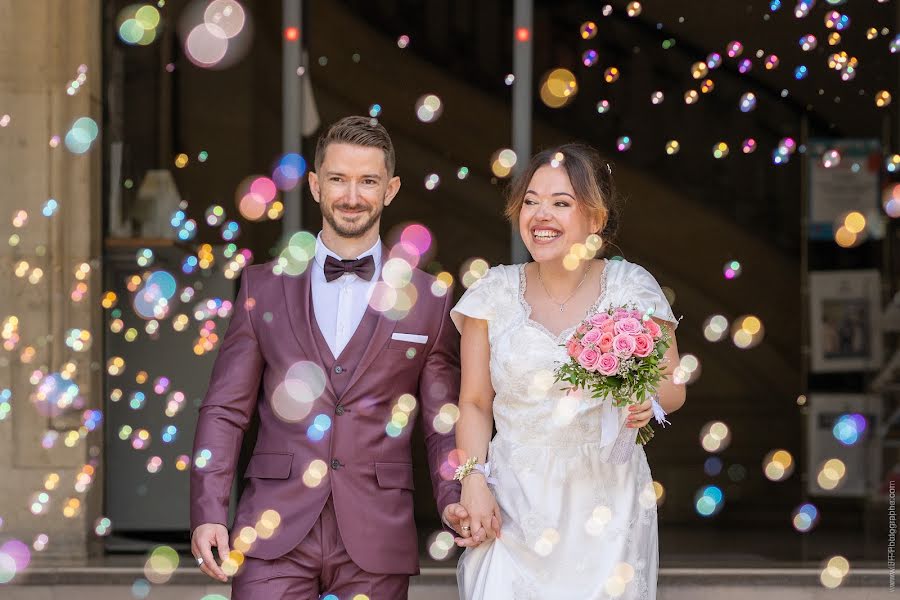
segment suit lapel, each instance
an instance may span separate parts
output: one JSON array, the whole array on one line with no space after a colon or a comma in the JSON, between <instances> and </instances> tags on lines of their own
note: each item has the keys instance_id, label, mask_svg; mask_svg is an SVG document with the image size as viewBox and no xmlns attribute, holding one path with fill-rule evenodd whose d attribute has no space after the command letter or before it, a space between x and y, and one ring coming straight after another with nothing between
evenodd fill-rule
<instances>
[{"instance_id":1,"label":"suit lapel","mask_svg":"<svg viewBox=\"0 0 900 600\"><path fill-rule=\"evenodd\" d=\"M361 376L383 350L387 342L390 338L396 326L397 322L386 317L379 313L375 313L377 320L375 330L367 346L359 363L353 371L344 394L345 395ZM375 312L370 306L367 311Z\"/></svg>"},{"instance_id":2,"label":"suit lapel","mask_svg":"<svg viewBox=\"0 0 900 600\"><path fill-rule=\"evenodd\" d=\"M326 388L333 399L337 397L328 373L329 363L327 357L323 357L315 340L312 321L315 317L312 304L311 287L311 263L309 268L297 277L285 275L281 276L290 323L293 332L303 353L307 359L325 369Z\"/></svg>"},{"instance_id":3,"label":"suit lapel","mask_svg":"<svg viewBox=\"0 0 900 600\"><path fill-rule=\"evenodd\" d=\"M382 314L375 311L369 305L366 312L374 312L377 319L376 328L357 367L355 368L344 392L344 396L371 365L383 349L393 333L397 322L386 317ZM382 270L379 279L383 281L383 266L390 256L388 247L382 243L381 264ZM377 281L376 286L381 283Z\"/></svg>"}]
</instances>

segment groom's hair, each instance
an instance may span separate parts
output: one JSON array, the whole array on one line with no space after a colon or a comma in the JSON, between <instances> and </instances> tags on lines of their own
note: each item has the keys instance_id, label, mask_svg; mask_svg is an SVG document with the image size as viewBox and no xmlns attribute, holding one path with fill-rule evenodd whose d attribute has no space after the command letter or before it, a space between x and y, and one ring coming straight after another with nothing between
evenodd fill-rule
<instances>
[{"instance_id":1,"label":"groom's hair","mask_svg":"<svg viewBox=\"0 0 900 600\"><path fill-rule=\"evenodd\" d=\"M347 116L334 123L319 137L316 148L315 161L316 172L320 170L328 145L335 143L341 143L367 147L381 148L384 153L385 163L388 177L393 177L395 165L395 151L390 137L387 131L376 119L362 116Z\"/></svg>"}]
</instances>

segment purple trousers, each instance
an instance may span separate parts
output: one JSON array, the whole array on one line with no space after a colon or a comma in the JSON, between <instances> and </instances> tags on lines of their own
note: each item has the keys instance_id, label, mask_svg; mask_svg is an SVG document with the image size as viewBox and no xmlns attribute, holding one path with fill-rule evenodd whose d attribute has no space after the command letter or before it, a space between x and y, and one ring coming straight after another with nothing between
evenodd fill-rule
<instances>
[{"instance_id":1,"label":"purple trousers","mask_svg":"<svg viewBox=\"0 0 900 600\"><path fill-rule=\"evenodd\" d=\"M304 540L290 552L274 560L265 560L246 557L232 583L232 600L368 600L406 600L408 596L409 575L389 575L368 573L356 565L347 553L337 525L332 500L330 496L318 520Z\"/></svg>"}]
</instances>

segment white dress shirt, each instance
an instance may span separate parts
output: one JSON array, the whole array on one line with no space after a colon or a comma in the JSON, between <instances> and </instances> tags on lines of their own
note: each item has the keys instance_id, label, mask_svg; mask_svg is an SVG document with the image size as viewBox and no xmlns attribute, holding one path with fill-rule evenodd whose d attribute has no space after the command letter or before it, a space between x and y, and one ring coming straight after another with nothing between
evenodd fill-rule
<instances>
[{"instance_id":1,"label":"white dress shirt","mask_svg":"<svg viewBox=\"0 0 900 600\"><path fill-rule=\"evenodd\" d=\"M317 238L315 253L315 265L311 274L311 286L313 310L318 326L334 357L339 357L359 325L365 313L381 271L382 246L380 237L370 249L359 255L357 259L369 255L373 257L375 264L375 272L371 281L367 281L352 273L346 273L331 282L326 281L324 271L326 257L330 255L339 260L342 258L324 245L320 231Z\"/></svg>"}]
</instances>

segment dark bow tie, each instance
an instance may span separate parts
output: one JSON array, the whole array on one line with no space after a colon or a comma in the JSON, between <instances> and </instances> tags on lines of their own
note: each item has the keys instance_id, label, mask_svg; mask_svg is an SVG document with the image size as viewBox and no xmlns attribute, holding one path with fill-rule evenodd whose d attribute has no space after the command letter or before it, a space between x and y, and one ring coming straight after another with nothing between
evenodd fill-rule
<instances>
[{"instance_id":1,"label":"dark bow tie","mask_svg":"<svg viewBox=\"0 0 900 600\"><path fill-rule=\"evenodd\" d=\"M326 258L324 266L324 273L327 282L331 282L346 273L352 273L367 281L371 281L375 272L375 263L372 255L368 255L358 259L352 260L339 260L328 254Z\"/></svg>"}]
</instances>

